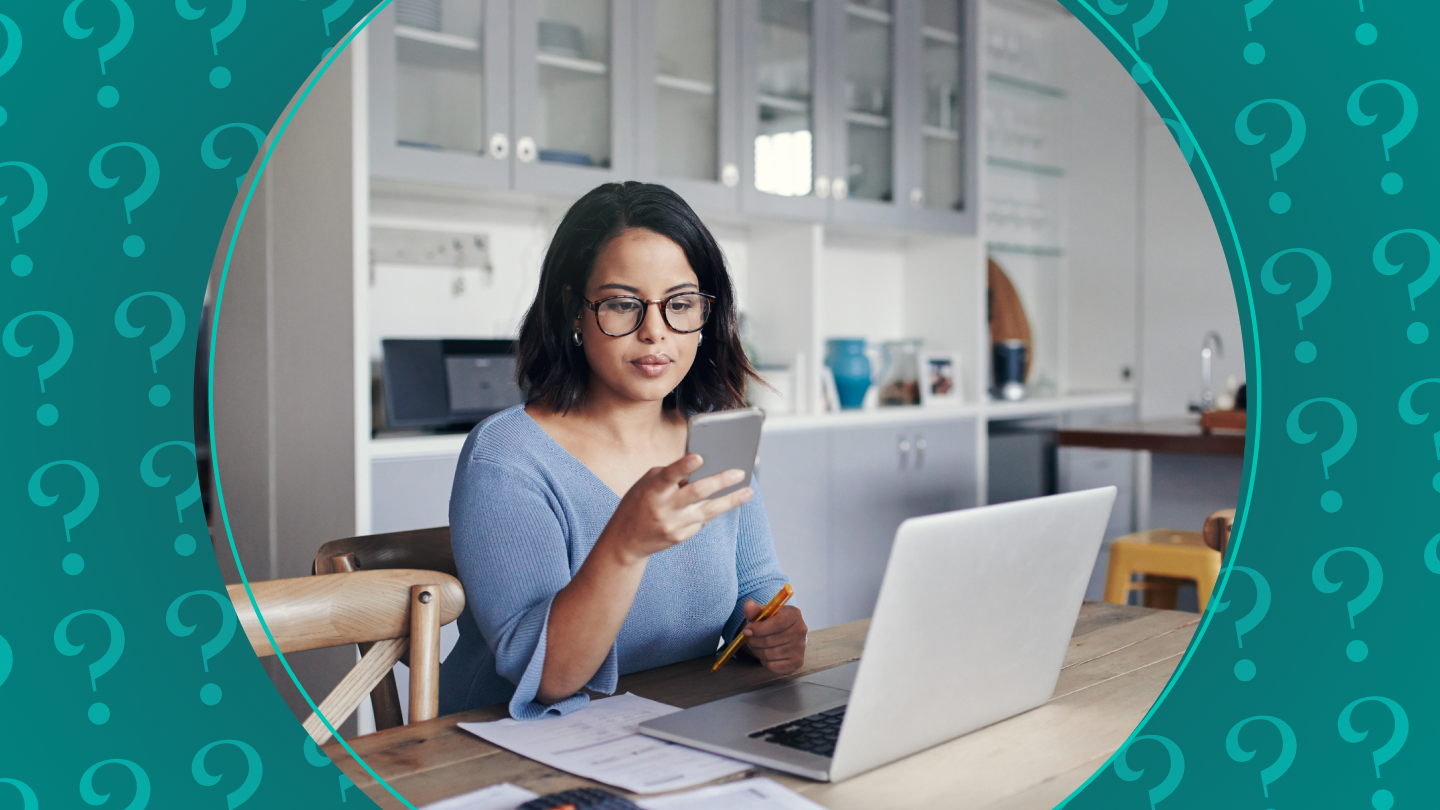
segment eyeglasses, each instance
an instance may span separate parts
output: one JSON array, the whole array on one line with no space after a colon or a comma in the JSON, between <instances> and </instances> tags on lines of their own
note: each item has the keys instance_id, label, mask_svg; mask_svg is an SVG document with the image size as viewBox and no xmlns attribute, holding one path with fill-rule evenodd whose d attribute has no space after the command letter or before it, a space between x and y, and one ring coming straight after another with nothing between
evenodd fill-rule
<instances>
[{"instance_id":1,"label":"eyeglasses","mask_svg":"<svg viewBox=\"0 0 1440 810\"><path fill-rule=\"evenodd\" d=\"M648 300L633 296L625 295L603 298L593 302L582 298L588 308L595 312L599 328L606 335L616 337L629 335L640 328L651 304L658 304L662 318L670 329L679 333L692 333L700 330L706 324L715 295L697 292L683 292L660 299Z\"/></svg>"}]
</instances>

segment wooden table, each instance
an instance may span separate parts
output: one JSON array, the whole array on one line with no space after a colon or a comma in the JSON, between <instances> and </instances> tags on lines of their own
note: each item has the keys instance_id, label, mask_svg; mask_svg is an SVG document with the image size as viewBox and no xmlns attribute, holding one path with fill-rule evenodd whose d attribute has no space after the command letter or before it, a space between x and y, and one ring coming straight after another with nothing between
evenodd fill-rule
<instances>
[{"instance_id":1,"label":"wooden table","mask_svg":"<svg viewBox=\"0 0 1440 810\"><path fill-rule=\"evenodd\" d=\"M1244 456L1246 432L1242 429L1201 429L1197 416L1168 419L1157 419L1134 422L1114 423L1084 428L1063 429L1057 432L1057 445L1101 448L1143 450L1167 453Z\"/></svg>"},{"instance_id":2,"label":"wooden table","mask_svg":"<svg viewBox=\"0 0 1440 810\"><path fill-rule=\"evenodd\" d=\"M1083 605L1053 698L1043 706L838 784L818 783L758 768L732 779L763 773L829 808L1051 808L1087 779L1119 747L1154 702L1177 665L1198 624L1199 614L1088 602ZM494 720L508 715L501 704L355 738L350 745L395 789L417 806L500 782L511 782L541 794L595 784L508 752L457 728L456 723ZM756 665L731 665L712 675L708 657L620 677L617 693L628 692L685 708L756 688L778 679ZM859 659L868 619L810 633L804 675ZM403 807L334 741L323 748L361 789L386 810Z\"/></svg>"}]
</instances>

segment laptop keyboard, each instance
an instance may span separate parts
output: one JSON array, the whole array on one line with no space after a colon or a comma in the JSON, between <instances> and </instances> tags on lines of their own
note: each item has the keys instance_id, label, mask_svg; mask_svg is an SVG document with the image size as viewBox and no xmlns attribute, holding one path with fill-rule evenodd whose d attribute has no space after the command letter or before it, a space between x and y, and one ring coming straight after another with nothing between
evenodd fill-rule
<instances>
[{"instance_id":1,"label":"laptop keyboard","mask_svg":"<svg viewBox=\"0 0 1440 810\"><path fill-rule=\"evenodd\" d=\"M766 741L826 757L832 757L846 709L844 705L749 734L750 738L762 738Z\"/></svg>"}]
</instances>

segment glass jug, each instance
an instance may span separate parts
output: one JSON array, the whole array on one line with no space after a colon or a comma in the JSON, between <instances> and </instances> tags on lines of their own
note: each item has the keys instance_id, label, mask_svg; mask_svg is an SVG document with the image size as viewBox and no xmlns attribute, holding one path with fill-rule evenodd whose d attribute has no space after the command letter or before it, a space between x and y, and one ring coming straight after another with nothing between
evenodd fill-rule
<instances>
[{"instance_id":1,"label":"glass jug","mask_svg":"<svg viewBox=\"0 0 1440 810\"><path fill-rule=\"evenodd\" d=\"M923 343L920 339L886 340L883 345L885 364L878 393L879 405L886 406L916 405L920 403L919 370L919 357Z\"/></svg>"}]
</instances>

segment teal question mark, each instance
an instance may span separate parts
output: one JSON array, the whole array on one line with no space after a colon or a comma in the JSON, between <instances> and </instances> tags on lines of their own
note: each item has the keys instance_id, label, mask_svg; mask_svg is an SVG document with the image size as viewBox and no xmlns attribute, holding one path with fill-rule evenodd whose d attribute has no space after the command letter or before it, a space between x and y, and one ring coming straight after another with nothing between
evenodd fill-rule
<instances>
[{"instance_id":1,"label":"teal question mark","mask_svg":"<svg viewBox=\"0 0 1440 810\"><path fill-rule=\"evenodd\" d=\"M132 11L124 0L111 0L118 13L119 21L116 33L109 42L99 47L98 52L102 76L106 74L106 62L118 55L128 44L134 32L134 16ZM81 40L89 37L94 28L83 28L77 23L76 14L78 8L84 0L73 0L66 9L63 16L63 26L65 31L72 39ZM113 108L119 101L119 92L114 86L107 85L100 88L97 94L97 101L102 107Z\"/></svg>"},{"instance_id":2,"label":"teal question mark","mask_svg":"<svg viewBox=\"0 0 1440 810\"><path fill-rule=\"evenodd\" d=\"M1423 554L1423 558L1427 569L1436 574L1440 574L1440 554L1436 554L1440 551L1440 534L1437 534L1431 538L1427 544Z\"/></svg>"},{"instance_id":3,"label":"teal question mark","mask_svg":"<svg viewBox=\"0 0 1440 810\"><path fill-rule=\"evenodd\" d=\"M162 339L148 348L152 366L152 373L158 373L157 361L169 354L179 343L185 328L185 317L183 309L174 298L165 293L152 291L134 294L124 300L117 309L114 318L115 329L125 338L134 338L139 336L146 330L145 326L135 327L130 324L127 317L130 304L138 298L149 296L160 299L167 305L170 315L170 328ZM168 403L171 397L169 389L164 384L156 384L149 389L148 398L152 405L160 407Z\"/></svg>"},{"instance_id":4,"label":"teal question mark","mask_svg":"<svg viewBox=\"0 0 1440 810\"><path fill-rule=\"evenodd\" d=\"M263 143L267 133L252 125L244 123L233 123L220 126L211 131L202 142L201 149L201 157L207 167L217 170L224 169L232 162L232 158L220 158L215 152L214 143L217 136L223 131L233 128L240 128L251 134L255 139L257 150ZM237 191L242 184L245 174L243 173L236 177Z\"/></svg>"},{"instance_id":5,"label":"teal question mark","mask_svg":"<svg viewBox=\"0 0 1440 810\"><path fill-rule=\"evenodd\" d=\"M1192 162L1195 150L1195 145L1192 139L1188 135L1184 133L1179 122L1171 119L1163 118L1161 119L1171 130L1175 138L1188 165Z\"/></svg>"},{"instance_id":6,"label":"teal question mark","mask_svg":"<svg viewBox=\"0 0 1440 810\"><path fill-rule=\"evenodd\" d=\"M57 625L53 638L56 649L64 656L73 657L83 651L84 645L75 645L70 642L66 633L68 627L72 620L81 615L93 615L102 619L109 630L110 642L103 656L88 665L93 692L98 690L96 680L113 668L120 658L124 648L125 636L123 628L119 621L109 613L99 610L87 609L74 612L67 616ZM97 701L90 706L87 712L88 719L95 725L101 725L108 721L111 713L108 705Z\"/></svg>"},{"instance_id":7,"label":"teal question mark","mask_svg":"<svg viewBox=\"0 0 1440 810\"><path fill-rule=\"evenodd\" d=\"M39 810L38 798L31 788L26 784L18 780L11 778L0 778L0 784L8 784L14 786L21 796L22 804L21 810Z\"/></svg>"},{"instance_id":8,"label":"teal question mark","mask_svg":"<svg viewBox=\"0 0 1440 810\"><path fill-rule=\"evenodd\" d=\"M1274 295L1282 295L1290 289L1291 283L1280 284L1275 277L1274 267L1279 259L1288 254L1301 254L1310 259L1316 271L1316 284L1310 294L1295 305L1299 330L1304 331L1303 318L1315 311L1326 298L1331 288L1332 273L1328 264L1317 252L1302 248L1293 248L1280 251L1270 257L1263 265L1261 275L1262 285L1267 292ZM1298 361L1305 364L1312 362L1317 356L1317 348L1309 341L1301 341L1295 347L1295 356Z\"/></svg>"},{"instance_id":9,"label":"teal question mark","mask_svg":"<svg viewBox=\"0 0 1440 810\"><path fill-rule=\"evenodd\" d=\"M1243 635L1255 629L1268 613L1271 602L1271 589L1266 578L1256 570L1240 566L1232 566L1232 571L1246 574L1254 584L1256 592L1255 602L1249 613L1235 621L1235 627L1238 648L1243 649ZM1256 667L1253 661L1241 658L1234 667L1234 673L1238 680L1246 683L1256 676ZM1230 607L1231 601L1220 602L1216 601L1211 607L1213 613L1223 612Z\"/></svg>"},{"instance_id":10,"label":"teal question mark","mask_svg":"<svg viewBox=\"0 0 1440 810\"><path fill-rule=\"evenodd\" d=\"M196 625L187 625L180 619L179 610L182 603L191 596L202 595L214 599L219 606L221 617L221 625L215 636L200 647L204 671L208 673L208 661L224 649L233 638L238 623L229 598L216 592L205 590L198 590L183 594L170 604L166 614L166 626L171 633L179 638L191 635L196 629ZM222 690L216 683L205 683L200 690L200 699L204 704L214 706L222 699Z\"/></svg>"},{"instance_id":11,"label":"teal question mark","mask_svg":"<svg viewBox=\"0 0 1440 810\"><path fill-rule=\"evenodd\" d=\"M1282 147L1269 155L1272 172L1272 179L1278 182L1278 168L1292 159L1303 145L1306 133L1305 119L1299 109L1290 102L1279 99L1263 99L1252 103L1243 108L1236 119L1235 132L1238 139L1244 144L1250 146L1258 145L1267 137L1264 133L1256 135L1251 132L1248 125L1248 117L1251 111L1262 104L1275 104L1281 106L1289 115L1292 127L1290 136ZM1269 207L1275 214L1284 214L1291 208L1291 200L1288 194L1282 191L1276 191L1269 199Z\"/></svg>"},{"instance_id":12,"label":"teal question mark","mask_svg":"<svg viewBox=\"0 0 1440 810\"><path fill-rule=\"evenodd\" d=\"M1402 420L1411 425L1420 425L1428 419L1429 412L1419 413L1414 410L1412 403L1413 395L1418 388L1428 383L1435 383L1440 384L1440 378L1426 378L1410 385L1402 394L1399 400L1398 408ZM1436 452L1437 460L1440 460L1440 430L1432 434ZM1440 493L1440 472L1432 478L1432 488Z\"/></svg>"},{"instance_id":13,"label":"teal question mark","mask_svg":"<svg viewBox=\"0 0 1440 810\"><path fill-rule=\"evenodd\" d=\"M1265 721L1275 726L1281 737L1281 751L1279 757L1269 766L1260 771L1263 797L1268 798L1268 787L1279 779L1293 763L1296 755L1296 738L1292 729L1284 721L1272 716L1253 716L1240 721L1229 730L1225 743L1227 753L1232 760L1238 762L1248 762L1254 758L1258 751L1242 749L1239 740L1239 735L1244 726L1255 721Z\"/></svg>"},{"instance_id":14,"label":"teal question mark","mask_svg":"<svg viewBox=\"0 0 1440 810\"><path fill-rule=\"evenodd\" d=\"M1162 20L1168 8L1168 0L1153 0L1152 7L1146 15L1131 25L1135 51L1140 51L1140 38L1154 30ZM1146 84L1151 78L1150 65L1140 60L1131 69L1132 78L1139 84ZM1128 7L1129 3L1118 3L1113 0L1100 0L1099 4L1102 11L1110 16L1116 16L1124 12Z\"/></svg>"},{"instance_id":15,"label":"teal question mark","mask_svg":"<svg viewBox=\"0 0 1440 810\"><path fill-rule=\"evenodd\" d=\"M1114 765L1117 776L1125 782L1135 782L1143 776L1143 769L1138 771L1131 769L1126 761L1126 755L1132 744L1144 740L1153 740L1163 744L1170 762L1169 771L1161 782L1149 790L1148 794L1152 809L1160 802L1172 794L1179 785L1184 773L1184 758L1181 749L1172 741L1162 736L1154 735L1141 735L1128 742L1117 754Z\"/></svg>"},{"instance_id":16,"label":"teal question mark","mask_svg":"<svg viewBox=\"0 0 1440 810\"><path fill-rule=\"evenodd\" d=\"M152 151L140 144L129 142L119 142L105 147L95 154L89 165L89 178L97 188L108 189L113 187L120 181L118 176L112 178L104 174L101 164L104 156L112 150L119 147L128 147L134 150L142 157L144 164L144 174L141 184L131 193L123 198L127 224L132 224L131 213L146 202L158 186L160 172L159 163ZM144 240L138 235L133 234L126 237L122 244L125 255L135 258L141 255L145 248Z\"/></svg>"},{"instance_id":17,"label":"teal question mark","mask_svg":"<svg viewBox=\"0 0 1440 810\"><path fill-rule=\"evenodd\" d=\"M231 7L227 16L209 30L212 43L212 54L218 57L218 43L234 32L242 21L246 11L246 0L231 0ZM217 66L209 73L209 80L213 88L222 89L229 85L232 77L228 69L222 66ZM208 9L193 9L187 0L175 0L176 10L182 18L192 21L200 19Z\"/></svg>"},{"instance_id":18,"label":"teal question mark","mask_svg":"<svg viewBox=\"0 0 1440 810\"><path fill-rule=\"evenodd\" d=\"M353 0L335 0L329 5L322 9L322 18L324 25L325 34L328 38L330 34L330 25L337 20L347 12L353 4Z\"/></svg>"},{"instance_id":19,"label":"teal question mark","mask_svg":"<svg viewBox=\"0 0 1440 810\"><path fill-rule=\"evenodd\" d=\"M1377 120L1377 115L1366 115L1361 111L1359 102L1362 94L1367 88L1377 85L1385 85L1393 87L1399 92L1403 105L1403 112L1400 120L1393 128L1382 135L1382 143L1386 162L1390 162L1390 149L1400 143L1412 131L1418 116L1418 102L1413 92L1404 84L1391 80L1375 80L1361 85L1350 96L1347 103L1347 113L1352 123L1362 127L1368 126ZM1403 189L1403 180L1398 173L1388 172L1381 178L1381 188L1386 194L1395 195Z\"/></svg>"},{"instance_id":20,"label":"teal question mark","mask_svg":"<svg viewBox=\"0 0 1440 810\"><path fill-rule=\"evenodd\" d=\"M1244 9L1247 27L1247 32L1253 32L1252 20L1270 6L1273 0L1252 0L1244 4ZM1243 50L1243 58L1248 64L1257 65L1263 61L1266 55L1264 47L1258 42L1250 42Z\"/></svg>"},{"instance_id":21,"label":"teal question mark","mask_svg":"<svg viewBox=\"0 0 1440 810\"><path fill-rule=\"evenodd\" d=\"M8 678L12 670L14 659L13 650L3 636L0 636L0 686L2 686Z\"/></svg>"},{"instance_id":22,"label":"teal question mark","mask_svg":"<svg viewBox=\"0 0 1440 810\"><path fill-rule=\"evenodd\" d=\"M1369 551L1355 547L1340 547L1325 553L1317 561L1312 570L1312 580L1315 587L1323 593L1329 594L1337 592L1344 581L1330 582L1325 573L1325 565L1332 556L1340 552L1351 552L1361 557L1367 565L1367 583L1362 592L1346 603L1350 629L1355 629L1354 618L1369 607L1379 595L1383 585L1383 571L1377 558ZM1368 646L1362 641L1356 638L1346 646L1346 657L1356 663L1363 661L1368 655Z\"/></svg>"},{"instance_id":23,"label":"teal question mark","mask_svg":"<svg viewBox=\"0 0 1440 810\"><path fill-rule=\"evenodd\" d=\"M69 466L80 473L83 485L83 492L80 502L62 517L67 544L71 542L71 531L89 517L98 501L99 490L97 477L87 466L79 462L67 460L60 460L43 465L32 474L28 484L28 493L32 503L44 509L56 503L58 496L45 493L42 486L42 479L46 471L58 465ZM62 562L62 568L69 575L77 575L83 570L84 562L82 557L74 552L65 556Z\"/></svg>"},{"instance_id":24,"label":"teal question mark","mask_svg":"<svg viewBox=\"0 0 1440 810\"><path fill-rule=\"evenodd\" d=\"M0 14L0 24L5 30L7 39L5 51L0 56L0 76L5 75L14 65L20 56L22 48L22 39L21 32L17 25L8 17ZM0 127L8 120L8 112L0 106Z\"/></svg>"},{"instance_id":25,"label":"teal question mark","mask_svg":"<svg viewBox=\"0 0 1440 810\"><path fill-rule=\"evenodd\" d=\"M1440 277L1440 265L1436 264L1435 257L1440 254L1440 241L1427 232L1416 229L1400 229L1384 236L1377 244L1372 255L1372 260L1376 270L1386 276L1396 275L1404 267L1404 263L1390 264L1386 253L1388 245L1394 237L1404 234L1418 236L1425 243L1427 250L1427 266L1425 272L1407 285L1411 312L1415 311L1417 298L1431 288ZM1418 345L1428 340L1428 326L1422 322L1411 322L1406 331L1407 339L1414 344Z\"/></svg>"},{"instance_id":26,"label":"teal question mark","mask_svg":"<svg viewBox=\"0 0 1440 810\"><path fill-rule=\"evenodd\" d=\"M20 231L35 221L43 210L48 199L48 185L42 173L32 165L16 161L0 162L0 168L11 166L23 169L30 178L32 185L32 193L30 201L23 210L11 217L12 227L16 244L20 243ZM33 261L28 255L18 254L11 260L11 269L15 276L26 277L33 269ZM4 59L0 59L0 75L4 74ZM4 204L8 199L8 195L0 197L0 205ZM0 108L0 124L3 124L3 108ZM7 19L0 15L0 21Z\"/></svg>"},{"instance_id":27,"label":"teal question mark","mask_svg":"<svg viewBox=\"0 0 1440 810\"><path fill-rule=\"evenodd\" d=\"M128 769L132 775L136 784L134 797L124 810L144 810L148 803L151 792L150 782L144 770L136 763L121 759L110 759L96 763L86 770L79 783L80 794L86 803L92 806L99 806L107 802L111 794L99 794L93 788L93 777L100 768L107 765L121 765Z\"/></svg>"},{"instance_id":28,"label":"teal question mark","mask_svg":"<svg viewBox=\"0 0 1440 810\"><path fill-rule=\"evenodd\" d=\"M45 381L56 374L66 363L71 355L74 344L73 333L68 323L59 315L46 311L30 311L15 317L8 323L0 337L0 343L11 357L20 358L27 356L34 348L33 344L21 346L16 337L17 326L25 319L31 316L41 316L51 321L57 332L57 346L53 355L37 367L41 394L45 393ZM45 402L37 408L36 419L42 426L53 426L58 420L59 412L57 407Z\"/></svg>"},{"instance_id":29,"label":"teal question mark","mask_svg":"<svg viewBox=\"0 0 1440 810\"><path fill-rule=\"evenodd\" d=\"M1289 414L1286 425L1289 438L1297 444L1308 444L1316 438L1317 433L1305 433L1299 424L1300 413L1309 405L1319 402L1327 403L1335 407L1342 419L1342 432L1335 444L1320 454L1325 479L1329 481L1329 468L1347 454L1354 444L1358 429L1358 423L1352 410L1345 403L1333 398L1320 397L1307 400L1297 405ZM1333 513L1339 510L1344 502L1338 491L1330 490L1322 494L1320 501L1321 508L1326 512Z\"/></svg>"},{"instance_id":30,"label":"teal question mark","mask_svg":"<svg viewBox=\"0 0 1440 810\"><path fill-rule=\"evenodd\" d=\"M1359 25L1356 30L1355 35L1356 40L1361 44L1367 46L1372 44L1378 39L1378 32L1374 25L1367 22ZM1364 13L1364 0L1359 0L1360 11Z\"/></svg>"},{"instance_id":31,"label":"teal question mark","mask_svg":"<svg viewBox=\"0 0 1440 810\"><path fill-rule=\"evenodd\" d=\"M1359 704L1372 701L1381 703L1389 709L1394 719L1394 731L1386 744L1372 753L1375 768L1376 778L1380 778L1380 766L1393 758L1402 748L1407 740L1409 724L1407 714L1399 704L1388 698L1377 696L1370 696L1353 701L1342 710L1338 720L1338 731L1343 740L1350 743L1358 743L1367 738L1369 731L1358 732L1352 727L1351 718L1352 712ZM1391 810L1394 804L1393 794L1385 789L1379 789L1372 796L1372 807L1376 810Z\"/></svg>"},{"instance_id":32,"label":"teal question mark","mask_svg":"<svg viewBox=\"0 0 1440 810\"><path fill-rule=\"evenodd\" d=\"M156 488L163 487L171 480L171 476L159 476L154 469L154 459L161 449L172 446L183 447L191 453L193 461L195 454L194 443L182 441L172 441L158 444L147 451L141 462L140 469L142 480L151 487ZM177 511L177 522L183 522L183 510L199 501L200 493L197 470L196 480L189 487L174 498ZM175 543L178 552L188 535L181 535ZM192 537L189 544L192 551L194 542ZM184 551L181 556L189 556Z\"/></svg>"},{"instance_id":33,"label":"teal question mark","mask_svg":"<svg viewBox=\"0 0 1440 810\"><path fill-rule=\"evenodd\" d=\"M333 764L329 758L319 749L313 738L306 734L304 744L304 756L308 763L315 767L325 767ZM346 794L349 788L354 786L353 781L342 772L339 776L339 786L342 802L348 801Z\"/></svg>"},{"instance_id":34,"label":"teal question mark","mask_svg":"<svg viewBox=\"0 0 1440 810\"><path fill-rule=\"evenodd\" d=\"M251 798L258 788L261 781L263 770L261 759L255 749L242 741L234 740L220 740L206 745L198 751L192 761L192 775L196 782L207 787L218 784L224 773L212 775L205 769L204 761L206 754L213 748L220 745L230 745L239 749L244 753L247 764L247 773L242 785L226 795L227 810L233 810Z\"/></svg>"}]
</instances>

